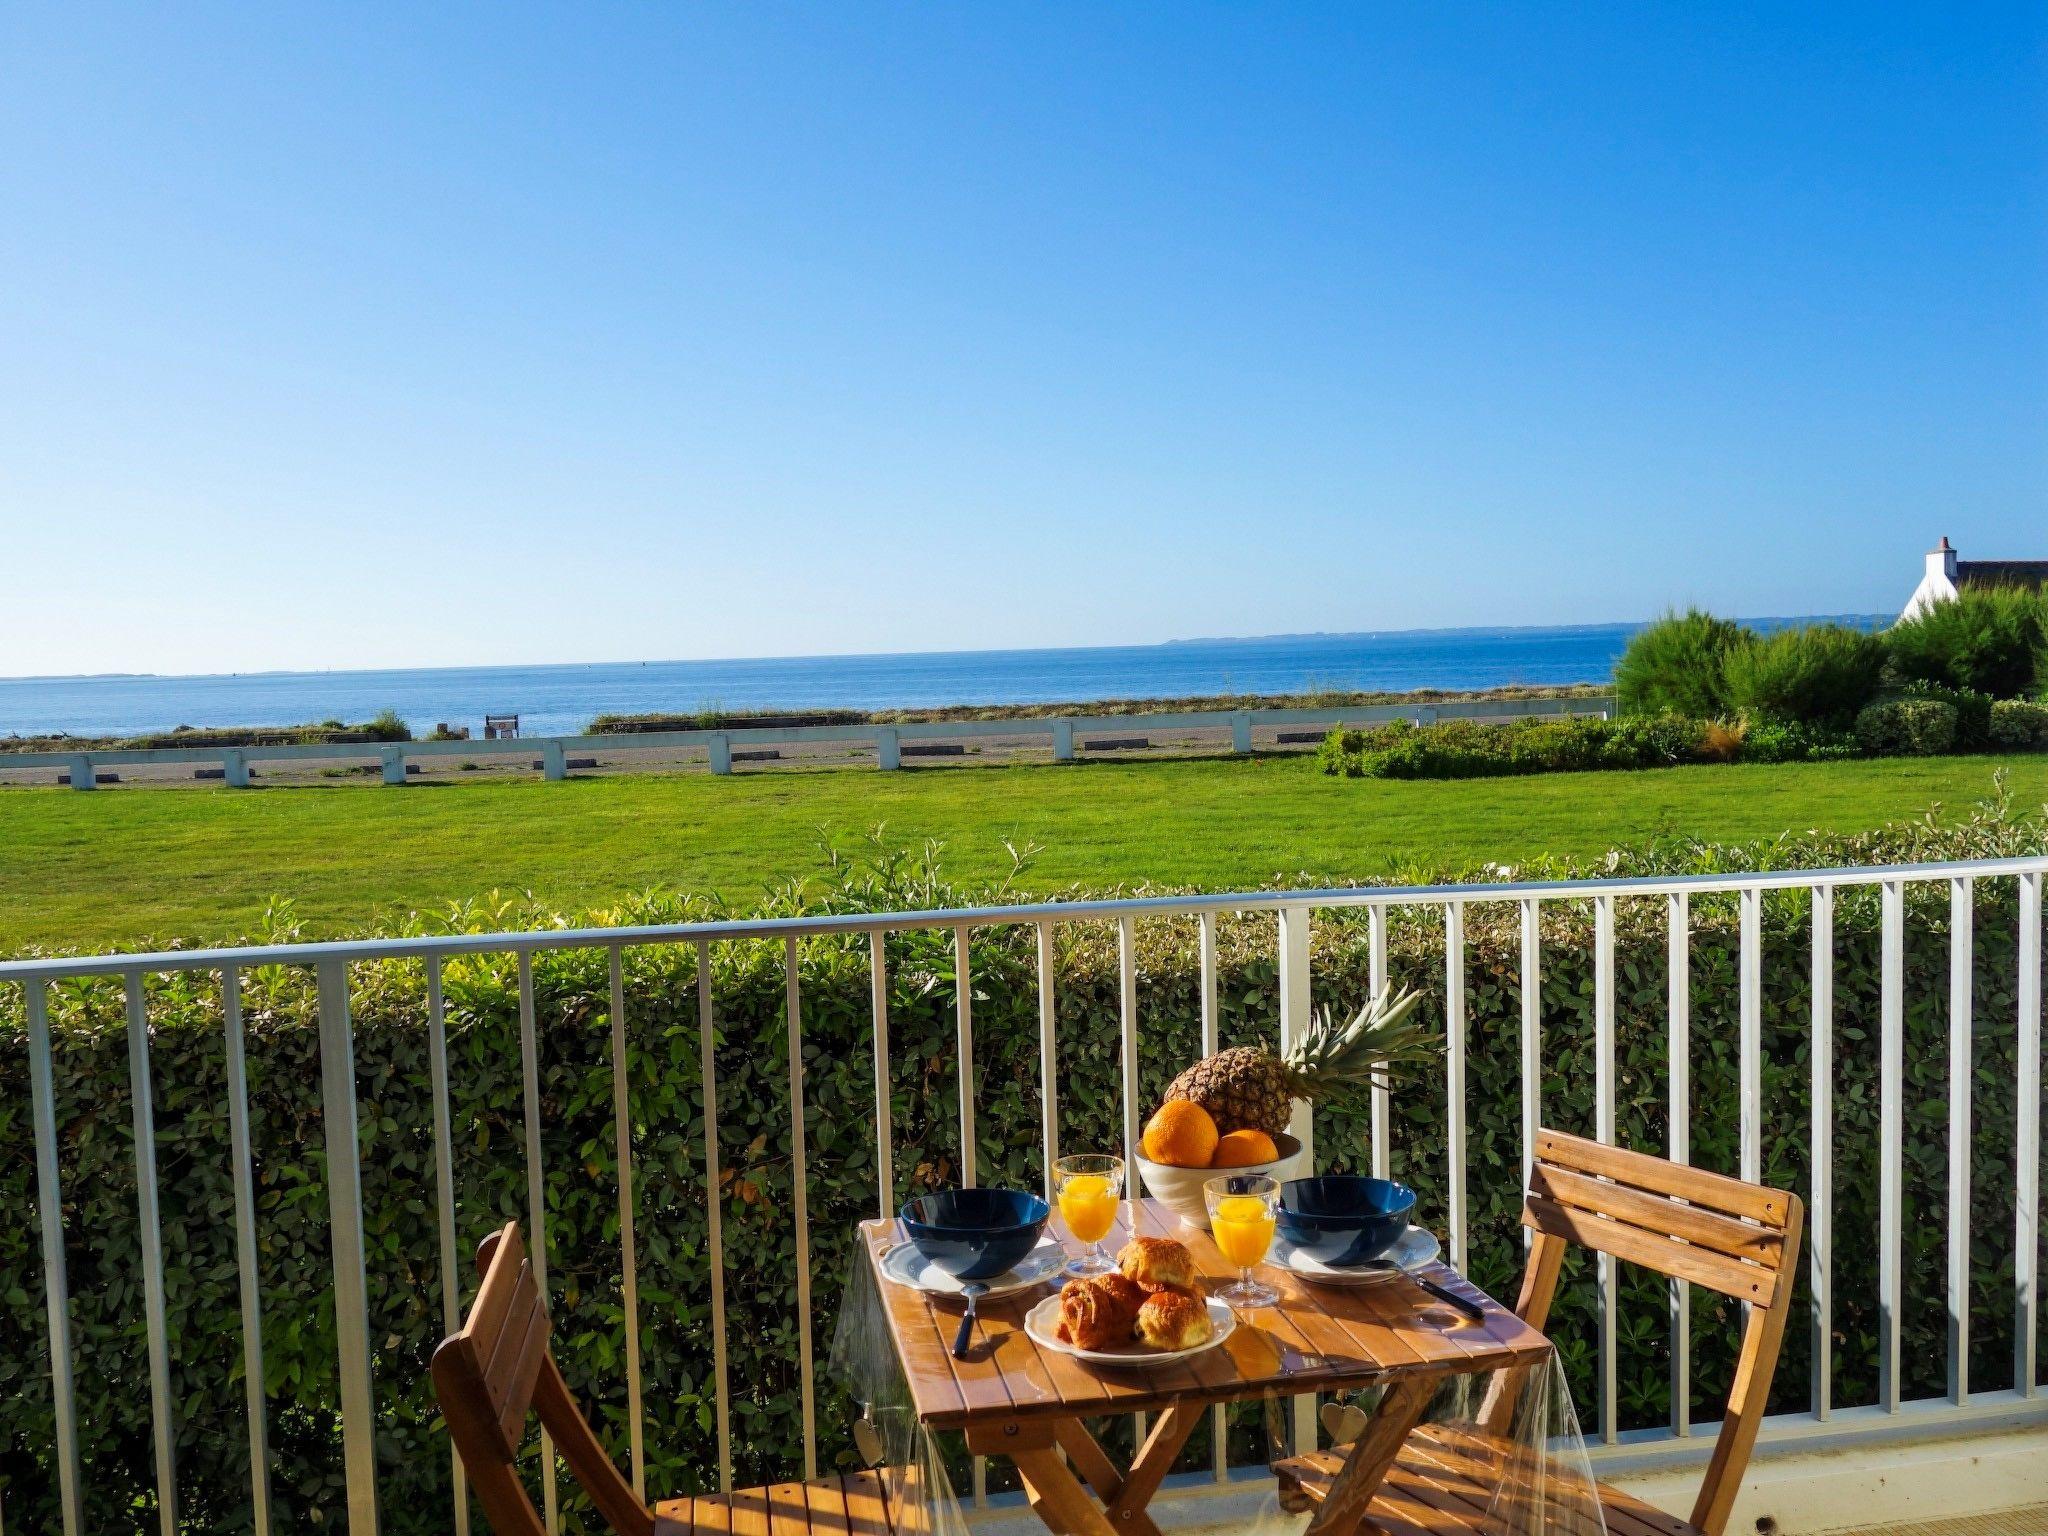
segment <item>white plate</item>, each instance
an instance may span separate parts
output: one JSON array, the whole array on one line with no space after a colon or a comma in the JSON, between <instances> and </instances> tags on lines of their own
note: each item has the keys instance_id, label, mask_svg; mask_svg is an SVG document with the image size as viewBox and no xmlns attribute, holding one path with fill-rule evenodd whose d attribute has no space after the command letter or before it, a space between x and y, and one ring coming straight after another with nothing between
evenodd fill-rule
<instances>
[{"instance_id":1,"label":"white plate","mask_svg":"<svg viewBox=\"0 0 2048 1536\"><path fill-rule=\"evenodd\" d=\"M923 1257L913 1244L906 1241L892 1248L881 1261L882 1274L893 1283L932 1295L959 1297L963 1292L963 1283ZM1013 1269L988 1281L987 1300L1025 1290L1057 1276L1067 1261L1067 1253L1055 1242L1047 1241L1030 1251Z\"/></svg>"},{"instance_id":2,"label":"white plate","mask_svg":"<svg viewBox=\"0 0 2048 1536\"><path fill-rule=\"evenodd\" d=\"M1441 1246L1434 1233L1411 1224L1384 1257L1358 1265L1334 1266L1295 1248L1284 1239L1276 1239L1271 1254L1272 1262L1305 1279L1328 1285L1364 1285L1384 1280L1398 1273L1411 1272L1433 1262L1440 1256Z\"/></svg>"},{"instance_id":3,"label":"white plate","mask_svg":"<svg viewBox=\"0 0 2048 1536\"><path fill-rule=\"evenodd\" d=\"M1150 1368L1185 1359L1220 1345L1236 1328L1236 1318L1230 1306L1213 1298L1204 1298L1212 1328L1211 1337L1203 1343L1177 1351L1160 1350L1134 1340L1130 1345L1114 1350L1085 1350L1058 1339L1056 1330L1060 1322L1059 1297L1055 1295L1040 1302L1026 1314L1025 1332L1039 1345L1094 1364L1125 1367Z\"/></svg>"}]
</instances>

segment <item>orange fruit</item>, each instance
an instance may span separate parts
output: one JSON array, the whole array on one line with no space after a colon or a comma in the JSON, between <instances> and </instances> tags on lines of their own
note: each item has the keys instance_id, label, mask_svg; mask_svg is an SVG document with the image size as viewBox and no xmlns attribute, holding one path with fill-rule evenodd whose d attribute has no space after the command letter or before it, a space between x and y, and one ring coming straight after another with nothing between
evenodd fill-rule
<instances>
[{"instance_id":1,"label":"orange fruit","mask_svg":"<svg viewBox=\"0 0 2048 1536\"><path fill-rule=\"evenodd\" d=\"M1232 1131L1218 1138L1209 1165L1220 1168L1252 1166L1277 1161L1280 1155L1275 1141L1261 1130L1247 1128Z\"/></svg>"},{"instance_id":2,"label":"orange fruit","mask_svg":"<svg viewBox=\"0 0 2048 1536\"><path fill-rule=\"evenodd\" d=\"M1192 1102L1177 1100L1165 1103L1147 1124L1140 1145L1145 1156L1155 1163L1177 1167L1198 1168L1210 1166L1219 1138L1216 1125L1206 1110Z\"/></svg>"}]
</instances>

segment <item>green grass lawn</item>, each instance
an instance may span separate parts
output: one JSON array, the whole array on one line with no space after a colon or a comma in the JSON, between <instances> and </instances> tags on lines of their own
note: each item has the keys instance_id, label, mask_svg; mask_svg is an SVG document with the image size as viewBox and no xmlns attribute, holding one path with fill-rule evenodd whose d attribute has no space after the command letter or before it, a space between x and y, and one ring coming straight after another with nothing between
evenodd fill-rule
<instances>
[{"instance_id":1,"label":"green grass lawn","mask_svg":"<svg viewBox=\"0 0 2048 1536\"><path fill-rule=\"evenodd\" d=\"M1317 883L1555 854L1587 855L1673 833L1737 841L1814 828L1848 832L1984 797L2002 765L2020 805L2048 800L2048 757L1966 758L1728 767L1429 783L1336 780L1320 775L1306 756L952 769L505 781L390 788L359 785L258 790L124 789L84 795L57 788L0 791L0 953L33 943L79 952L150 939L216 940L249 932L270 897L291 896L310 930L331 934L502 888L574 910L655 886L719 894L743 904L770 884L818 869L821 830L844 840L883 822L892 841L942 840L949 874L966 879L1008 870L1004 839L1043 845L1024 882L1031 891L1149 881L1229 889L1295 876Z\"/></svg>"}]
</instances>

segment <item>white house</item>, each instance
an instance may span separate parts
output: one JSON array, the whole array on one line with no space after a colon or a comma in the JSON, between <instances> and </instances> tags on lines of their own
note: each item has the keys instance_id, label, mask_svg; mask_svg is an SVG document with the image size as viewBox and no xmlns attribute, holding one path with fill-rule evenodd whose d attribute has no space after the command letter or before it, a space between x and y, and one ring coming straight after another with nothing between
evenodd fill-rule
<instances>
[{"instance_id":1,"label":"white house","mask_svg":"<svg viewBox=\"0 0 2048 1536\"><path fill-rule=\"evenodd\" d=\"M1914 618L1941 602L1955 598L1962 588L1970 586L2011 586L2039 590L2048 584L2048 561L2026 560L1961 561L1946 535L1926 556L1925 574L1900 615L1901 620Z\"/></svg>"}]
</instances>

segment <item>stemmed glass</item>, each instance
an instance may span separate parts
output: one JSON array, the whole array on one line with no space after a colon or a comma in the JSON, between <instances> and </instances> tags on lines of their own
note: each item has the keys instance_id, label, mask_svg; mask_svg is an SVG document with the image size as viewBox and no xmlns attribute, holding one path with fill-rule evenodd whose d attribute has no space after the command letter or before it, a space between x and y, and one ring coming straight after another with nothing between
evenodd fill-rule
<instances>
[{"instance_id":1,"label":"stemmed glass","mask_svg":"<svg viewBox=\"0 0 2048 1536\"><path fill-rule=\"evenodd\" d=\"M1103 1249L1103 1241L1114 1225L1125 1179L1124 1160L1112 1155L1085 1154L1063 1157L1054 1164L1054 1188L1061 1216L1073 1238L1087 1246L1065 1265L1065 1274L1082 1277L1104 1274L1118 1267Z\"/></svg>"},{"instance_id":2,"label":"stemmed glass","mask_svg":"<svg viewBox=\"0 0 2048 1536\"><path fill-rule=\"evenodd\" d=\"M1212 1236L1223 1257L1240 1269L1240 1280L1216 1293L1217 1298L1237 1307L1252 1308L1271 1306L1279 1299L1277 1290L1253 1280L1250 1271L1265 1259L1275 1236L1280 1182L1264 1175L1236 1174L1209 1179L1204 1186Z\"/></svg>"}]
</instances>

